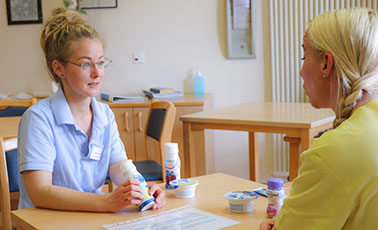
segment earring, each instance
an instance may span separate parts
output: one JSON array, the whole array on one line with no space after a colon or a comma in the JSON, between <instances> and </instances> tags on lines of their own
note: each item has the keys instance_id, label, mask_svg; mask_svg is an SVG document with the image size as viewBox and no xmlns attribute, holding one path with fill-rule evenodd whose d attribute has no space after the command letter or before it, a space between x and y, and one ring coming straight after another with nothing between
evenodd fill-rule
<instances>
[{"instance_id":1,"label":"earring","mask_svg":"<svg viewBox=\"0 0 378 230\"><path fill-rule=\"evenodd\" d=\"M322 76L324 80L326 77L326 75L324 74Z\"/></svg>"},{"instance_id":2,"label":"earring","mask_svg":"<svg viewBox=\"0 0 378 230\"><path fill-rule=\"evenodd\" d=\"M62 74L59 76L62 78L64 78L64 75Z\"/></svg>"}]
</instances>

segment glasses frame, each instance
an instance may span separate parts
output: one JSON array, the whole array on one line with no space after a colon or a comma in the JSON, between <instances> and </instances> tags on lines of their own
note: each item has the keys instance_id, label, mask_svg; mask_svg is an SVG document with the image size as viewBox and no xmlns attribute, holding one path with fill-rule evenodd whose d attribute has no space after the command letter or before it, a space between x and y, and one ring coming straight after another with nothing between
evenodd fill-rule
<instances>
[{"instance_id":1,"label":"glasses frame","mask_svg":"<svg viewBox=\"0 0 378 230\"><path fill-rule=\"evenodd\" d=\"M105 59L102 61L107 62L106 61L108 62L103 68L99 68L98 65L99 62L103 62L101 61L95 62L89 62L91 64L90 66L90 70L92 70L93 66L96 65L97 67L97 68L101 69L105 69L108 65L112 63L112 60L107 58L103 58ZM86 62L82 63L83 64L79 64L69 61L68 59L66 62L74 65L80 67L81 70L84 71L88 71L84 65L86 63L88 62Z\"/></svg>"}]
</instances>

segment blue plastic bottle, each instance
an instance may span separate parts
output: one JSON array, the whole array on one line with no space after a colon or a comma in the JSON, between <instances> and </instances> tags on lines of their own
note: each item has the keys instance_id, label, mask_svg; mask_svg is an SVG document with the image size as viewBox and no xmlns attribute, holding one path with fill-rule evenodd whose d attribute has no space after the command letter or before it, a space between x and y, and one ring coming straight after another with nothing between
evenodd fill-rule
<instances>
[{"instance_id":1,"label":"blue plastic bottle","mask_svg":"<svg viewBox=\"0 0 378 230\"><path fill-rule=\"evenodd\" d=\"M204 95L204 79L201 73L199 67L194 77L194 95Z\"/></svg>"}]
</instances>

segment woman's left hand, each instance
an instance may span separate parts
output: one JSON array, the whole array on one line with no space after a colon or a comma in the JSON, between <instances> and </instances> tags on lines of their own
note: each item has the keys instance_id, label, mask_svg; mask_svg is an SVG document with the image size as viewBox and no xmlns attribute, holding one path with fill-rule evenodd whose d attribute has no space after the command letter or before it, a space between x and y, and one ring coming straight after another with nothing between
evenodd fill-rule
<instances>
[{"instance_id":1,"label":"woman's left hand","mask_svg":"<svg viewBox=\"0 0 378 230\"><path fill-rule=\"evenodd\" d=\"M263 221L260 225L260 230L275 230L276 228L274 227L275 219L267 219Z\"/></svg>"},{"instance_id":2,"label":"woman's left hand","mask_svg":"<svg viewBox=\"0 0 378 230\"><path fill-rule=\"evenodd\" d=\"M155 183L154 183L149 186L150 194L154 196L155 198L155 203L152 207L152 209L158 209L164 206L166 202L165 199L165 192Z\"/></svg>"}]
</instances>

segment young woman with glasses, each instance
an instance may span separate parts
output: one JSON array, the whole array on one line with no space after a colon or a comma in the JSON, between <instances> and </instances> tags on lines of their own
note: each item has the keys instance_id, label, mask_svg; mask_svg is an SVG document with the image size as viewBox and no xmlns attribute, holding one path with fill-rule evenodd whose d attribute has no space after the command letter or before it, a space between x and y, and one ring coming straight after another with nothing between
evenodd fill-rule
<instances>
[{"instance_id":1,"label":"young woman with glasses","mask_svg":"<svg viewBox=\"0 0 378 230\"><path fill-rule=\"evenodd\" d=\"M114 212L120 210L129 205L138 205L143 198L138 180L125 180L121 174L120 165L127 159L125 150L119 134L113 113L107 105L97 102L95 98L99 93L104 75L104 70L111 61L104 56L104 41L93 27L86 23L79 13L61 8L53 9L52 15L44 25L41 36L41 46L44 52L49 73L56 82L60 84L58 91L51 97L41 101L27 110L23 116L19 128L19 141L18 145L19 157L18 165L19 173L20 199L19 208L36 207L63 210L75 210L101 212ZM154 183L149 190L157 200L152 208L156 209L165 205L164 192ZM112 193L102 194L101 190L108 174L118 186Z\"/></svg>"}]
</instances>

